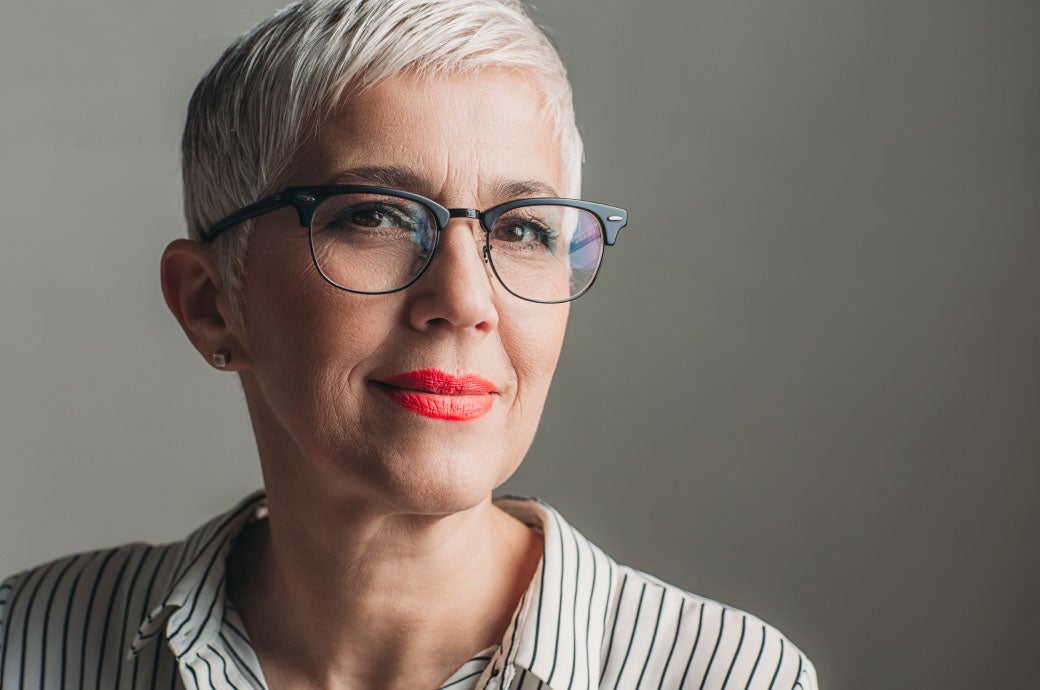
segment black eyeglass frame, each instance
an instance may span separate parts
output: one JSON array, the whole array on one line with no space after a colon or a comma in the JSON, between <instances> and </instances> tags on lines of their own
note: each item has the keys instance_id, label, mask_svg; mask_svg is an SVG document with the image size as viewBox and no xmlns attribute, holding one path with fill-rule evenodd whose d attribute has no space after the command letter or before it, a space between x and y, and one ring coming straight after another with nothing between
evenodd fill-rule
<instances>
[{"instance_id":1,"label":"black eyeglass frame","mask_svg":"<svg viewBox=\"0 0 1040 690\"><path fill-rule=\"evenodd\" d=\"M503 280L495 267L490 246L490 230L502 214L517 208L550 205L572 207L592 213L598 219L606 246L614 245L619 231L627 225L628 213L625 209L577 199L553 197L523 198L509 201L482 211L474 208L447 208L424 196L401 190L379 186L335 184L331 185L294 186L248 205L220 220L210 228L202 239L204 243L212 242L219 236L240 223L286 206L292 206L297 210L300 226L307 228L312 258L317 270L327 282L338 289L358 294L389 294L406 289L420 278L435 256L440 235L451 218L478 219L485 234L484 259L490 266L500 284L511 294L527 301L550 304L568 302L580 297L590 289L598 276L602 261L602 256L590 283L577 294L562 300L536 300L517 294ZM373 194L403 198L420 204L430 211L436 222L438 231L426 262L408 283L392 290L370 292L347 288L333 281L322 269L315 253L312 226L313 217L318 207L327 199L342 194Z\"/></svg>"}]
</instances>

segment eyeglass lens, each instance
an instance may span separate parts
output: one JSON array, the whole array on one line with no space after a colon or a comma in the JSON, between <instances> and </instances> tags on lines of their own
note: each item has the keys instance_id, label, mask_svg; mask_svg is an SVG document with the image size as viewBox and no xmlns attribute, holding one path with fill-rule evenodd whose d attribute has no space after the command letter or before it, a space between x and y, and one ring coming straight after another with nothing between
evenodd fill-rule
<instances>
[{"instance_id":1,"label":"eyeglass lens","mask_svg":"<svg viewBox=\"0 0 1040 690\"><path fill-rule=\"evenodd\" d=\"M430 261L437 238L437 224L434 215L423 204L396 196L352 193L330 197L318 205L312 221L310 235L315 264L328 281L348 290L371 293L388 292L405 287L418 276ZM512 209L499 216L487 237L492 268L500 281L509 291L524 299L547 302L565 301L583 293L593 281L601 260L604 244L602 228L596 215L586 210L564 205L533 205Z\"/></svg>"}]
</instances>

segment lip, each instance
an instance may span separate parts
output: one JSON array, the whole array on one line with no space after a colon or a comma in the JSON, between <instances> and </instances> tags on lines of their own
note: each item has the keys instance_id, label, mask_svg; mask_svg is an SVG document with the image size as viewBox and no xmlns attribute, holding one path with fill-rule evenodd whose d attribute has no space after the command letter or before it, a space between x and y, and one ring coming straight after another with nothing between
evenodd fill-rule
<instances>
[{"instance_id":1,"label":"lip","mask_svg":"<svg viewBox=\"0 0 1040 690\"><path fill-rule=\"evenodd\" d=\"M406 372L374 381L391 402L405 409L429 418L450 421L470 421L483 416L489 412L494 405L498 389L493 383L475 374L453 375L437 369L424 369Z\"/></svg>"}]
</instances>

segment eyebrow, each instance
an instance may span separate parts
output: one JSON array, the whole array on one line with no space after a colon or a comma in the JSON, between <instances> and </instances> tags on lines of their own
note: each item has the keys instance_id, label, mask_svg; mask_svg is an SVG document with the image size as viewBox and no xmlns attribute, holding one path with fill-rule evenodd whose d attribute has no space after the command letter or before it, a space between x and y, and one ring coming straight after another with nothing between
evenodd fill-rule
<instances>
[{"instance_id":1,"label":"eyebrow","mask_svg":"<svg viewBox=\"0 0 1040 690\"><path fill-rule=\"evenodd\" d=\"M544 182L537 180L525 180L505 181L499 180L492 187L493 192L497 197L514 198L537 196L559 197L560 195L552 186Z\"/></svg>"},{"instance_id":2,"label":"eyebrow","mask_svg":"<svg viewBox=\"0 0 1040 690\"><path fill-rule=\"evenodd\" d=\"M338 172L327 181L331 184L373 184L426 195L430 195L433 186L427 178L409 168L392 166L360 166ZM494 199L512 200L517 198L543 196L556 197L561 196L550 184L536 179L525 180L496 180L490 187Z\"/></svg>"}]
</instances>

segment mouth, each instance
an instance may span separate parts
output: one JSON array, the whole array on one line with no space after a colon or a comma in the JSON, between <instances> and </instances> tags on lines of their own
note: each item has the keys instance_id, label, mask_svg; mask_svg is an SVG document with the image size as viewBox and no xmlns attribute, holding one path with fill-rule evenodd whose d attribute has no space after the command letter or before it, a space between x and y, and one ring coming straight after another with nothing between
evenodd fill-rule
<instances>
[{"instance_id":1,"label":"mouth","mask_svg":"<svg viewBox=\"0 0 1040 690\"><path fill-rule=\"evenodd\" d=\"M449 421L471 421L489 413L494 405L498 389L493 383L475 374L456 376L434 369L423 369L399 374L373 382L393 403L409 411L430 418Z\"/></svg>"}]
</instances>

